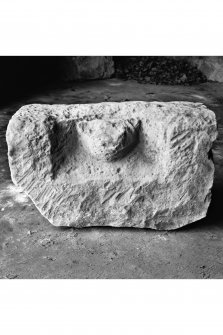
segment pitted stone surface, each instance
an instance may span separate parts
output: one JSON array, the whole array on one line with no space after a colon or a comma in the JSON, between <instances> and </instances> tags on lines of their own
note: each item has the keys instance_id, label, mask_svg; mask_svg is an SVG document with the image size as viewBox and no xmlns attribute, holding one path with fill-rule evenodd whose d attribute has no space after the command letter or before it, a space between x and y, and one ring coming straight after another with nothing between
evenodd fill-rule
<instances>
[{"instance_id":1,"label":"pitted stone surface","mask_svg":"<svg viewBox=\"0 0 223 335\"><path fill-rule=\"evenodd\" d=\"M10 120L7 131L8 155L12 179L15 184L20 186L32 200L43 215L55 226L73 226L79 228L89 226L105 226L165 229L175 229L205 217L210 202L214 171L214 166L209 154L213 142L217 137L215 114L200 103L178 102L162 103L154 102L125 102L121 103L106 103L79 105L28 105L21 108Z\"/></svg>"}]
</instances>

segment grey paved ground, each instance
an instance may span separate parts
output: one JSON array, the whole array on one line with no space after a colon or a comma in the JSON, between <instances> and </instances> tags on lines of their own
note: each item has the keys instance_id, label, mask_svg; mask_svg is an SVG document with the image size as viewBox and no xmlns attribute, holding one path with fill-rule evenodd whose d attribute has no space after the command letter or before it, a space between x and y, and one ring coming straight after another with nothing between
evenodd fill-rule
<instances>
[{"instance_id":1,"label":"grey paved ground","mask_svg":"<svg viewBox=\"0 0 223 335\"><path fill-rule=\"evenodd\" d=\"M59 89L52 89L47 92L34 95L0 109L0 278L141 278L223 278L223 153L223 96L223 84L213 83L208 83L193 87L144 85L131 81L112 80L94 81L86 83L73 84L69 87L63 87ZM170 232L133 229L99 228L76 230L71 228L67 229L53 227L41 216L31 201L12 184L7 159L7 149L5 139L5 132L9 119L22 105L32 103L85 103L107 101L124 101L127 100L166 101L180 100L202 102L215 111L219 125L219 138L214 149L214 155L216 170L212 201L207 218L179 230Z\"/></svg>"}]
</instances>

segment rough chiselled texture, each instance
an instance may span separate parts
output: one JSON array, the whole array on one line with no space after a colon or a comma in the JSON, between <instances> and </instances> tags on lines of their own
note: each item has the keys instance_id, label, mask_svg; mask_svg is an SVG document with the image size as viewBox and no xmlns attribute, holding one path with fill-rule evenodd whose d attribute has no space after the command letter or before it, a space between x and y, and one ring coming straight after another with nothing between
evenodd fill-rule
<instances>
[{"instance_id":1,"label":"rough chiselled texture","mask_svg":"<svg viewBox=\"0 0 223 335\"><path fill-rule=\"evenodd\" d=\"M210 201L214 170L214 166L210 156L210 149L217 136L215 114L200 103L178 102L161 103L155 102L125 102L121 103L106 103L79 105L30 105L22 107L10 120L7 131L8 154L12 180L26 192L43 215L55 226L72 226L76 227L97 226L131 227L161 229L174 229L205 217Z\"/></svg>"}]
</instances>

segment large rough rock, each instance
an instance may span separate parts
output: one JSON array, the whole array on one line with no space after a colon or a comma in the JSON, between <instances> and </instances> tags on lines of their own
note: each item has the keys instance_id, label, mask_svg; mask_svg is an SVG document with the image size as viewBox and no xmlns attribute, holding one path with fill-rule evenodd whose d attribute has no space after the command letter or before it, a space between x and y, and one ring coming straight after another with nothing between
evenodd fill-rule
<instances>
[{"instance_id":1,"label":"large rough rock","mask_svg":"<svg viewBox=\"0 0 223 335\"><path fill-rule=\"evenodd\" d=\"M208 80L213 81L219 82L223 82L223 56L184 56L186 57L182 57L188 61L204 74ZM175 58L179 58L181 57L177 57Z\"/></svg>"},{"instance_id":2,"label":"large rough rock","mask_svg":"<svg viewBox=\"0 0 223 335\"><path fill-rule=\"evenodd\" d=\"M55 226L72 226L77 227L100 226L131 227L161 229L175 229L205 217L210 202L214 171L214 166L210 156L210 149L217 136L215 114L200 103L178 102L163 103L153 102L125 102L121 103L106 103L79 105L30 105L22 107L10 120L7 131L8 155L12 180L26 192L43 215Z\"/></svg>"},{"instance_id":3,"label":"large rough rock","mask_svg":"<svg viewBox=\"0 0 223 335\"><path fill-rule=\"evenodd\" d=\"M104 79L109 78L113 75L114 71L114 64L113 60L111 56L78 56L70 57L72 56L61 57L61 76L63 80L68 81L79 80L100 79Z\"/></svg>"}]
</instances>

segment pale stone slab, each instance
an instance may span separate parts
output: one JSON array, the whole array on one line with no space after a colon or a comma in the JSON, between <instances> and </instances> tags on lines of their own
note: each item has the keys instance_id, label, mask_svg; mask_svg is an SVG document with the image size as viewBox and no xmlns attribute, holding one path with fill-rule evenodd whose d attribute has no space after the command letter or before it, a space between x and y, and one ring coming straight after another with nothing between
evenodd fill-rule
<instances>
[{"instance_id":1,"label":"pale stone slab","mask_svg":"<svg viewBox=\"0 0 223 335\"><path fill-rule=\"evenodd\" d=\"M175 229L205 217L210 202L214 171L214 166L209 153L217 134L215 114L200 103L178 102L161 103L157 102L132 102L112 103L72 105L28 105L21 108L10 120L7 131L8 155L12 179L15 184L20 186L31 199L42 214L55 226L72 226L78 228L92 226L106 226L163 229Z\"/></svg>"}]
</instances>

